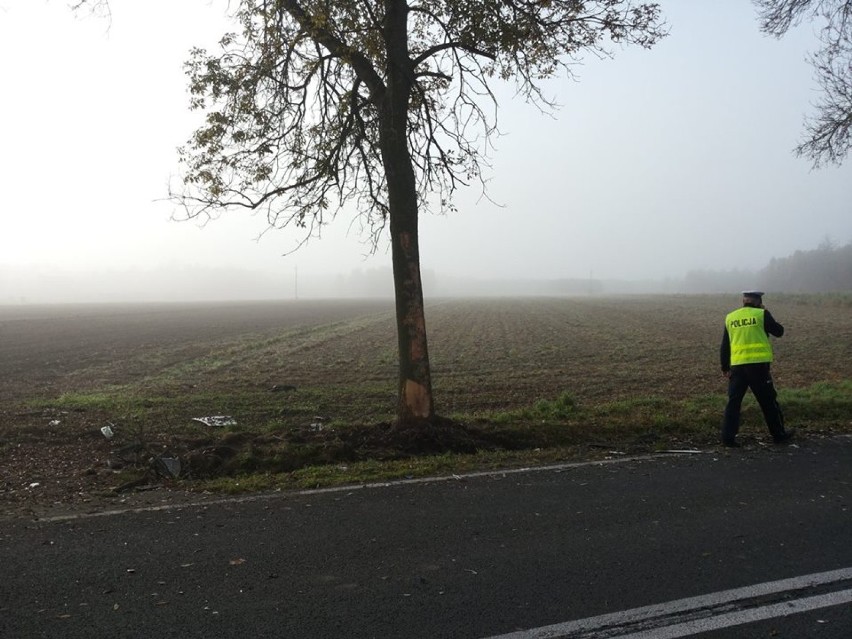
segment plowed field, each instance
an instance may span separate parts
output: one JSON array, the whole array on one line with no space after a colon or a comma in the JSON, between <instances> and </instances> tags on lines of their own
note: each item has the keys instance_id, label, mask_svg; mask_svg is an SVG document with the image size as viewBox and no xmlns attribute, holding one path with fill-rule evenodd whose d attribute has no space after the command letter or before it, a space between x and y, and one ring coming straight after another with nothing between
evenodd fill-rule
<instances>
[{"instance_id":1,"label":"plowed field","mask_svg":"<svg viewBox=\"0 0 852 639\"><path fill-rule=\"evenodd\" d=\"M377 384L395 393L396 340L390 301L338 302L304 302L249 304L56 307L0 307L0 409L5 413L24 400L55 397L67 392L155 379L166 370L190 370L195 362L200 373L194 384L215 387L290 384L300 387L340 385L370 393ZM509 299L440 301L427 305L427 322L438 408L441 413L514 407L568 391L584 402L660 394L682 396L723 391L718 370L718 348L723 318L737 299L710 297L641 297L617 299ZM770 310L787 329L786 337L775 341L775 374L779 387L806 385L818 380L849 379L852 374L852 308L789 301L776 303Z\"/></svg>"},{"instance_id":2,"label":"plowed field","mask_svg":"<svg viewBox=\"0 0 852 639\"><path fill-rule=\"evenodd\" d=\"M245 424L255 419L249 399L241 407L216 404L218 398L247 397L279 387L295 387L299 393L279 393L284 412L308 392L314 403L308 409L328 418L361 423L392 419L396 389L396 341L392 302L388 301L308 301L226 304L111 306L0 307L0 474L7 490L19 491L23 485L53 481L44 478L73 476L102 459L107 444L97 432L107 415L89 413L53 415L38 407L65 394L90 393L106 388L145 397L187 398L187 410L202 411L208 401L211 414L236 411ZM737 296L491 299L432 301L426 309L437 411L443 415L475 414L524 407L566 392L585 405L646 396L681 398L725 393L725 383L719 372L718 351L724 315L738 304ZM781 390L852 378L852 308L832 300L784 297L765 301L787 332L775 345L774 377ZM84 480L65 481L67 490L77 490ZM81 440L80 431L93 434Z\"/></svg>"}]
</instances>

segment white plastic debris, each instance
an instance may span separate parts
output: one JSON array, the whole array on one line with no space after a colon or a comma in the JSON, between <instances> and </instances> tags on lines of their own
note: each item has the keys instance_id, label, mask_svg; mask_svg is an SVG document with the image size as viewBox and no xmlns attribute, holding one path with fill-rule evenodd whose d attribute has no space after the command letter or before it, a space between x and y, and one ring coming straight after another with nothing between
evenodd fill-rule
<instances>
[{"instance_id":1,"label":"white plastic debris","mask_svg":"<svg viewBox=\"0 0 852 639\"><path fill-rule=\"evenodd\" d=\"M108 425L101 427L100 431L106 439L111 440L114 436L114 432L112 429L112 425L110 422Z\"/></svg>"},{"instance_id":2,"label":"white plastic debris","mask_svg":"<svg viewBox=\"0 0 852 639\"><path fill-rule=\"evenodd\" d=\"M53 420L51 420L48 425L52 427L53 427L57 426L61 424L61 421L57 419Z\"/></svg>"},{"instance_id":3,"label":"white plastic debris","mask_svg":"<svg viewBox=\"0 0 852 639\"><path fill-rule=\"evenodd\" d=\"M209 416L192 418L192 420L211 427L220 427L235 426L237 423L234 417L222 415L217 415L213 416Z\"/></svg>"}]
</instances>

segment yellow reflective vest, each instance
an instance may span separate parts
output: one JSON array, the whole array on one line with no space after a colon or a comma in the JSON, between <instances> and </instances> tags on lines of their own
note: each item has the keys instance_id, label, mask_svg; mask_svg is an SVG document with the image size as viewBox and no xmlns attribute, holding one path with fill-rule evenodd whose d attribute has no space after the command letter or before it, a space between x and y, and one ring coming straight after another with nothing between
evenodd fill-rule
<instances>
[{"instance_id":1,"label":"yellow reflective vest","mask_svg":"<svg viewBox=\"0 0 852 639\"><path fill-rule=\"evenodd\" d=\"M773 361L772 347L764 326L764 309L751 307L743 307L726 315L726 329L728 333L730 344L730 362L731 366L756 363L767 363Z\"/></svg>"}]
</instances>

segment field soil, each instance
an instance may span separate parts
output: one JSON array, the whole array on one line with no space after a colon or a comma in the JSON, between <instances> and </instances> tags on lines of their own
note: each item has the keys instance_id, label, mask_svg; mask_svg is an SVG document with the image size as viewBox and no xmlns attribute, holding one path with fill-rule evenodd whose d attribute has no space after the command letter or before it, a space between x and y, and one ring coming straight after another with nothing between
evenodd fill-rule
<instances>
[{"instance_id":1,"label":"field soil","mask_svg":"<svg viewBox=\"0 0 852 639\"><path fill-rule=\"evenodd\" d=\"M122 428L128 416L78 406L70 410L56 409L57 399L111 388L150 398L152 409L161 398L195 397L183 419L223 412L216 397L273 393L282 410L305 428L332 421L366 425L386 425L392 420L396 397L396 340L392 301L301 301L258 303L0 307L0 500L4 513L35 512L46 504L80 509L172 501L186 496L178 491L115 492L118 470L109 467L115 446L99 430L110 422ZM725 393L725 384L719 370L718 351L724 315L739 303L735 296L675 296L662 297L442 300L427 304L427 324L437 411L443 416L476 415L527 407L567 392L580 404L589 405L640 397L686 398ZM786 297L766 303L788 332L775 345L774 377L779 388L803 388L817 381L840 381L852 379L852 313L847 305L809 302L807 298ZM233 407L241 419L252 421L251 407ZM309 409L298 404L306 394L312 398Z\"/></svg>"}]
</instances>

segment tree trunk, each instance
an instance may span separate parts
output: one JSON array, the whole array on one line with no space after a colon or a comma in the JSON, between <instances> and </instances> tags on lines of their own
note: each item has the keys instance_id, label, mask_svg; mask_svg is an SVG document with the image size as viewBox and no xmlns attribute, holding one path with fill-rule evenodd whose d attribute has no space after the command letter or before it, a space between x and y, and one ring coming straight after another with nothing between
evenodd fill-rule
<instances>
[{"instance_id":1,"label":"tree trunk","mask_svg":"<svg viewBox=\"0 0 852 639\"><path fill-rule=\"evenodd\" d=\"M418 207L415 176L407 140L407 119L412 82L407 45L407 3L400 0L386 0L385 32L388 49L387 90L381 105L380 145L387 182L399 356L399 389L397 417L400 424L430 419L435 415L427 343L419 254Z\"/></svg>"},{"instance_id":2,"label":"tree trunk","mask_svg":"<svg viewBox=\"0 0 852 639\"><path fill-rule=\"evenodd\" d=\"M396 198L390 194L396 191L409 191L400 184L392 187L389 180L390 221L399 357L399 395L397 416L400 423L433 418L434 407L428 351L420 267L417 210L416 197L413 203L405 192L398 193ZM404 201L395 204L394 200L398 198Z\"/></svg>"}]
</instances>

